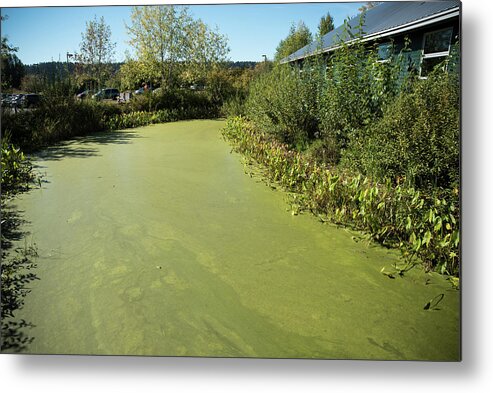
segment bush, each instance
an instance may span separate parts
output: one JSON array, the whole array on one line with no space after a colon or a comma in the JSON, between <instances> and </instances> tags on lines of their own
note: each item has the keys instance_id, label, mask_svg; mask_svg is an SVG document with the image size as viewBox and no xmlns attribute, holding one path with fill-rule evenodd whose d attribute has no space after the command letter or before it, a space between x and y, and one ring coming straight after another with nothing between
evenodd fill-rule
<instances>
[{"instance_id":1,"label":"bush","mask_svg":"<svg viewBox=\"0 0 493 393\"><path fill-rule=\"evenodd\" d=\"M342 150L346 147L352 134L366 127L382 116L383 109L387 103L392 101L399 89L399 83L400 57L395 58L392 62L384 63L378 62L376 50L368 50L362 42L358 41L350 46L343 44L333 55L329 61L325 85L319 100L320 132L322 139L328 139Z\"/></svg>"},{"instance_id":2,"label":"bush","mask_svg":"<svg viewBox=\"0 0 493 393\"><path fill-rule=\"evenodd\" d=\"M151 124L168 122L176 120L179 120L179 113L176 111L161 110L153 112L137 111L122 114L110 117L105 120L105 128L108 130L115 130L122 129L139 127Z\"/></svg>"},{"instance_id":3,"label":"bush","mask_svg":"<svg viewBox=\"0 0 493 393\"><path fill-rule=\"evenodd\" d=\"M281 142L302 148L317 136L319 119L317 106L319 91L324 82L320 67L306 67L306 72L300 73L285 65L275 66L271 72L261 74L252 82L246 104L246 113L248 118L273 135Z\"/></svg>"},{"instance_id":4,"label":"bush","mask_svg":"<svg viewBox=\"0 0 493 393\"><path fill-rule=\"evenodd\" d=\"M136 112L145 111L150 112L162 110L175 111L186 114L192 118L206 118L217 117L219 113L219 107L213 104L204 91L194 91L187 89L177 89L165 90L161 89L159 93L153 93L149 92L133 97L128 106L127 112Z\"/></svg>"},{"instance_id":5,"label":"bush","mask_svg":"<svg viewBox=\"0 0 493 393\"><path fill-rule=\"evenodd\" d=\"M58 100L44 100L41 106L31 111L22 111L18 113L13 113L9 111L3 111L2 116L2 132L10 135L12 143L20 147L26 151L31 151L52 143L75 136L79 136L102 130L103 126L102 118L104 111L104 107L92 102L78 101L72 98L61 98Z\"/></svg>"},{"instance_id":6,"label":"bush","mask_svg":"<svg viewBox=\"0 0 493 393\"><path fill-rule=\"evenodd\" d=\"M439 74L431 75L427 80L418 80L386 107L384 115L381 119L351 135L349 146L344 155L344 165L357 170L371 177L381 181L387 178L394 179L405 178L408 185L423 189L427 189L435 187L448 188L457 186L459 180L460 130L460 86L457 74Z\"/></svg>"},{"instance_id":7,"label":"bush","mask_svg":"<svg viewBox=\"0 0 493 393\"><path fill-rule=\"evenodd\" d=\"M22 151L18 148L17 148L4 137L2 140L1 153L1 190L3 196L7 195L14 194L27 188L29 184L34 178L31 164Z\"/></svg>"},{"instance_id":8,"label":"bush","mask_svg":"<svg viewBox=\"0 0 493 393\"><path fill-rule=\"evenodd\" d=\"M221 110L221 115L226 117L245 116L246 113L245 108L245 102L246 98L240 94L237 94L223 103Z\"/></svg>"}]
</instances>

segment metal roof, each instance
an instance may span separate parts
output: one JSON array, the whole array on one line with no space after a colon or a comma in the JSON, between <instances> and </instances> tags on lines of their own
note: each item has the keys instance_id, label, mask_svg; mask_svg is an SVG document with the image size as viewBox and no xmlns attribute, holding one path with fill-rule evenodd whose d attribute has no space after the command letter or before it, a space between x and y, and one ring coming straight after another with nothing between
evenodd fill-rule
<instances>
[{"instance_id":1,"label":"metal roof","mask_svg":"<svg viewBox=\"0 0 493 393\"><path fill-rule=\"evenodd\" d=\"M460 0L454 0L452 1L420 1L384 2L366 11L364 19L362 40L367 40L390 35L407 30L411 30L422 26L428 24L458 16L460 7ZM342 25L323 36L320 42L315 41L290 55L280 62L283 63L301 59L320 51L327 52L338 47L342 40L347 42L353 39L344 32L344 25ZM348 23L352 34L357 34L357 27L360 22L360 18L361 14L350 19Z\"/></svg>"}]
</instances>

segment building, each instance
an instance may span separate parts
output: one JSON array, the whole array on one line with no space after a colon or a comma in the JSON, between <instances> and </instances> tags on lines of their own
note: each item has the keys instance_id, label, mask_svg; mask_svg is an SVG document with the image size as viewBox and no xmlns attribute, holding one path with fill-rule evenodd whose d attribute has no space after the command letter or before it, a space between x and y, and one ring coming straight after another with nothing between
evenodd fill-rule
<instances>
[{"instance_id":1,"label":"building","mask_svg":"<svg viewBox=\"0 0 493 393\"><path fill-rule=\"evenodd\" d=\"M281 63L288 63L302 67L304 59L320 53L325 57L330 57L330 54L341 46L341 42L351 43L359 30L358 26L362 23L362 31L359 38L370 45L377 45L379 59L385 62L404 48L407 39L409 45L405 53L407 65L404 72L414 70L423 78L449 55L454 44L460 39L460 23L461 1L424 1L384 2L349 20L347 28L343 25L324 35L321 39L302 48L281 61ZM345 29L349 30L350 34L345 33Z\"/></svg>"}]
</instances>

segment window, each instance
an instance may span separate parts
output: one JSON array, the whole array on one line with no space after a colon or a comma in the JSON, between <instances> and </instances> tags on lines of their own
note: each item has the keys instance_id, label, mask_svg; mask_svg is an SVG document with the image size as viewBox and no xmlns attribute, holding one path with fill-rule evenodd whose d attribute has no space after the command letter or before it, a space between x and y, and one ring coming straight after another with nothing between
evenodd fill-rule
<instances>
[{"instance_id":1,"label":"window","mask_svg":"<svg viewBox=\"0 0 493 393\"><path fill-rule=\"evenodd\" d=\"M378 61L381 62L385 62L390 61L391 57L393 53L393 44L390 42L385 43L379 44L377 49L378 53Z\"/></svg>"},{"instance_id":2,"label":"window","mask_svg":"<svg viewBox=\"0 0 493 393\"><path fill-rule=\"evenodd\" d=\"M425 79L429 73L432 72L435 67L446 59L450 52L450 48L453 31L452 27L424 34L421 67L420 76Z\"/></svg>"}]
</instances>

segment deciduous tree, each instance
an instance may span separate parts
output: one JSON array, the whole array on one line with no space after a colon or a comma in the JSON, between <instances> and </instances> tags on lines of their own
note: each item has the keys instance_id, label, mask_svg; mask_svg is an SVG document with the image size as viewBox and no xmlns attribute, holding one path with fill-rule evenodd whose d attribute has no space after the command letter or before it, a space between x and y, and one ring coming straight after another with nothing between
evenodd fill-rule
<instances>
[{"instance_id":1,"label":"deciduous tree","mask_svg":"<svg viewBox=\"0 0 493 393\"><path fill-rule=\"evenodd\" d=\"M2 89L19 88L21 83L21 80L25 73L24 70L24 66L16 54L18 48L10 45L8 41L7 37L1 37L1 53L0 55L1 59ZM8 16L1 16L1 20L2 22L6 20Z\"/></svg>"},{"instance_id":2,"label":"deciduous tree","mask_svg":"<svg viewBox=\"0 0 493 393\"><path fill-rule=\"evenodd\" d=\"M207 25L200 20L195 20L191 15L188 8L181 6L165 5L161 6L155 6L133 7L131 18L131 25L127 27L130 38L130 43L136 51L138 62L147 68L150 78L153 79L159 76L163 87L170 87L176 84L177 79L175 75L179 69L189 80L206 79L212 69L226 59L229 50L226 37L215 30L210 29Z\"/></svg>"},{"instance_id":3,"label":"deciduous tree","mask_svg":"<svg viewBox=\"0 0 493 393\"><path fill-rule=\"evenodd\" d=\"M173 81L173 70L177 63L186 61L190 51L190 42L189 35L193 30L194 21L186 7L167 5L132 7L131 24L127 28L130 39L129 43L133 46L137 53L138 60L147 67L150 72L158 71L163 86L172 85Z\"/></svg>"},{"instance_id":4,"label":"deciduous tree","mask_svg":"<svg viewBox=\"0 0 493 393\"><path fill-rule=\"evenodd\" d=\"M98 20L95 15L93 20L86 22L86 30L82 34L82 40L80 44L80 53L76 59L83 65L82 70L83 74L90 75L96 78L99 88L103 85L105 81L109 78L111 70L110 64L114 55L116 44L111 39L111 28L105 23L104 16Z\"/></svg>"},{"instance_id":5,"label":"deciduous tree","mask_svg":"<svg viewBox=\"0 0 493 393\"><path fill-rule=\"evenodd\" d=\"M303 21L299 21L298 25L292 24L289 33L287 37L281 41L276 49L275 60L279 61L300 49L312 42L312 35L310 31Z\"/></svg>"}]
</instances>

